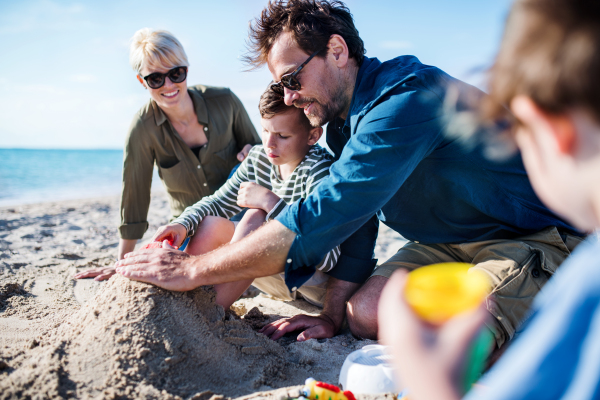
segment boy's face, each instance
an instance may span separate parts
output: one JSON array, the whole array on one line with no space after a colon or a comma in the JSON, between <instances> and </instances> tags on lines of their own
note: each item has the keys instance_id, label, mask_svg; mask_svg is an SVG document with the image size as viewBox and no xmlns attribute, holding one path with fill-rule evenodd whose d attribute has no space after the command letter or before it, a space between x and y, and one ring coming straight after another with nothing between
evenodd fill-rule
<instances>
[{"instance_id":1,"label":"boy's face","mask_svg":"<svg viewBox=\"0 0 600 400\"><path fill-rule=\"evenodd\" d=\"M541 200L551 209L571 222L581 230L590 231L600 226L600 222L594 210L594 183L600 175L600 144L597 139L599 135L587 128L591 124L583 114L572 112L561 115L552 115L544 112L527 97L519 96L511 101L511 109L523 124L516 133L516 140L522 154L524 164L533 187Z\"/></svg>"},{"instance_id":2,"label":"boy's face","mask_svg":"<svg viewBox=\"0 0 600 400\"><path fill-rule=\"evenodd\" d=\"M289 164L295 164L294 167L300 163L313 143L311 139L311 130L307 125L300 122L299 119L301 110L291 109L290 111L278 114L270 118L261 118L262 132L262 142L266 153L271 163L278 166Z\"/></svg>"}]
</instances>

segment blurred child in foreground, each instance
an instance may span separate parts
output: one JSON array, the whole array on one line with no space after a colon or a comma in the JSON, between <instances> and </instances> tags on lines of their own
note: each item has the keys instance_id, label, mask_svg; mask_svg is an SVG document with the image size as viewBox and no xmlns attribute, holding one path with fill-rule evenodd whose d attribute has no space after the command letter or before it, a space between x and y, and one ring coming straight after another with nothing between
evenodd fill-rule
<instances>
[{"instance_id":1,"label":"blurred child in foreground","mask_svg":"<svg viewBox=\"0 0 600 400\"><path fill-rule=\"evenodd\" d=\"M583 230L591 231L600 227L600 2L581 0L517 0L512 7L500 51L492 71L489 102L486 109L487 117L500 118L505 111L500 105L506 103L518 121L515 125L514 134L534 189L545 204ZM532 315L515 342L484 378L481 386L468 392L467 399L600 399L600 242L594 234L578 247L536 299ZM380 340L392 348L395 365L403 386L408 388L411 400L432 400L457 399L462 396L458 384L467 347L480 328L486 316L485 308L457 317L438 329L431 328L416 317L402 296L406 273L401 271L394 275L382 294L379 306Z\"/></svg>"}]
</instances>

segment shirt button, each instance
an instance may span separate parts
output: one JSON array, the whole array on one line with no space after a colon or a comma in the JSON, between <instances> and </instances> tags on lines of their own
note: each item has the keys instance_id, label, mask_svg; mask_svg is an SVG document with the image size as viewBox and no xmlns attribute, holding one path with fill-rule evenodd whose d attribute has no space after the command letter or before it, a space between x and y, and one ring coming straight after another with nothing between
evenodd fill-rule
<instances>
[{"instance_id":1,"label":"shirt button","mask_svg":"<svg viewBox=\"0 0 600 400\"><path fill-rule=\"evenodd\" d=\"M293 287L292 289L292 293L293 292L297 290L297 287Z\"/></svg>"},{"instance_id":2,"label":"shirt button","mask_svg":"<svg viewBox=\"0 0 600 400\"><path fill-rule=\"evenodd\" d=\"M414 241L414 243L419 244L419 241Z\"/></svg>"},{"instance_id":3,"label":"shirt button","mask_svg":"<svg viewBox=\"0 0 600 400\"><path fill-rule=\"evenodd\" d=\"M540 273L539 269L535 268L532 271L532 275L535 279L536 278L540 277Z\"/></svg>"},{"instance_id":4,"label":"shirt button","mask_svg":"<svg viewBox=\"0 0 600 400\"><path fill-rule=\"evenodd\" d=\"M287 259L287 263L290 264L288 263L292 263L292 259Z\"/></svg>"},{"instance_id":5,"label":"shirt button","mask_svg":"<svg viewBox=\"0 0 600 400\"><path fill-rule=\"evenodd\" d=\"M201 169L201 165L198 165L197 168L200 169Z\"/></svg>"},{"instance_id":6,"label":"shirt button","mask_svg":"<svg viewBox=\"0 0 600 400\"><path fill-rule=\"evenodd\" d=\"M208 183L203 183L203 187L204 185L206 188L207 184Z\"/></svg>"},{"instance_id":7,"label":"shirt button","mask_svg":"<svg viewBox=\"0 0 600 400\"><path fill-rule=\"evenodd\" d=\"M208 131L208 127L206 125L204 128L205 133L206 132Z\"/></svg>"}]
</instances>

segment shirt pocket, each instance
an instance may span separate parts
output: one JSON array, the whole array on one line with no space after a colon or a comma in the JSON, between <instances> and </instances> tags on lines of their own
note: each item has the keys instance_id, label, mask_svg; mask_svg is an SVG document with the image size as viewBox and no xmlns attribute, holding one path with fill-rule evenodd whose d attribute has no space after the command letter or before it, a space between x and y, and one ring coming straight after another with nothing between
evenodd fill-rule
<instances>
[{"instance_id":1,"label":"shirt pocket","mask_svg":"<svg viewBox=\"0 0 600 400\"><path fill-rule=\"evenodd\" d=\"M175 192L179 192L190 193L189 189L190 183L188 179L189 171L186 167L185 163L181 161L177 161L176 163L168 162L161 162L159 168L159 174L168 192L172 193Z\"/></svg>"},{"instance_id":2,"label":"shirt pocket","mask_svg":"<svg viewBox=\"0 0 600 400\"><path fill-rule=\"evenodd\" d=\"M209 161L217 168L222 169L223 175L227 177L232 168L238 163L237 156L236 158L237 152L236 142L232 140L227 143L225 147L220 150L214 152L214 157Z\"/></svg>"}]
</instances>

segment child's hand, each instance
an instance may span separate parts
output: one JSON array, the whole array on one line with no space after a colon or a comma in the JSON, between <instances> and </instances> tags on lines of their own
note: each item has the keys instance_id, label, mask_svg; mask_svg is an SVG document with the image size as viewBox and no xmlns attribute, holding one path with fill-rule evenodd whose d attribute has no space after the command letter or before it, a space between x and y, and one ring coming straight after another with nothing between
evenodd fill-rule
<instances>
[{"instance_id":1,"label":"child's hand","mask_svg":"<svg viewBox=\"0 0 600 400\"><path fill-rule=\"evenodd\" d=\"M391 347L394 365L400 381L410 390L411 400L430 399L459 399L462 395L459 383L461 381L467 349L479 331L487 316L487 311L482 307L474 311L457 316L440 327L434 327L423 321L414 313L403 297L407 273L403 269L393 274L383 289L378 306L378 316L379 338L382 343Z\"/></svg>"},{"instance_id":2,"label":"child's hand","mask_svg":"<svg viewBox=\"0 0 600 400\"><path fill-rule=\"evenodd\" d=\"M280 198L268 189L253 182L242 182L238 192L237 203L240 207L261 209L268 213L271 211L280 200Z\"/></svg>"},{"instance_id":3,"label":"child's hand","mask_svg":"<svg viewBox=\"0 0 600 400\"><path fill-rule=\"evenodd\" d=\"M102 281L108 279L116 273L114 266L107 266L103 267L94 268L90 269L76 273L73 278L75 279L79 279L94 278L95 281Z\"/></svg>"},{"instance_id":4,"label":"child's hand","mask_svg":"<svg viewBox=\"0 0 600 400\"><path fill-rule=\"evenodd\" d=\"M174 248L179 248L185 239L187 234L187 230L183 225L176 223L162 226L158 229L153 238L153 241L162 242L165 240L169 241Z\"/></svg>"}]
</instances>

